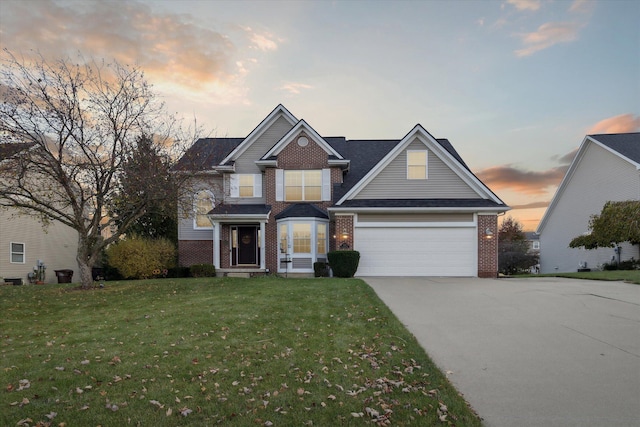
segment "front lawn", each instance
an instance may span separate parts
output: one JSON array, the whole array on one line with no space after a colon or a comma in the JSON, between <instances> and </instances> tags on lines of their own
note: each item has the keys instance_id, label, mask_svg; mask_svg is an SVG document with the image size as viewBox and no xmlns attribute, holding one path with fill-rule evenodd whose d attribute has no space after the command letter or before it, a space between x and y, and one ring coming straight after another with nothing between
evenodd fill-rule
<instances>
[{"instance_id":1,"label":"front lawn","mask_svg":"<svg viewBox=\"0 0 640 427\"><path fill-rule=\"evenodd\" d=\"M207 278L109 282L105 288L86 291L74 290L74 285L0 286L0 363L0 425L85 426L157 426L230 424L239 426L340 425L439 425L480 426L480 421L411 335L365 283L356 279Z\"/></svg>"}]
</instances>

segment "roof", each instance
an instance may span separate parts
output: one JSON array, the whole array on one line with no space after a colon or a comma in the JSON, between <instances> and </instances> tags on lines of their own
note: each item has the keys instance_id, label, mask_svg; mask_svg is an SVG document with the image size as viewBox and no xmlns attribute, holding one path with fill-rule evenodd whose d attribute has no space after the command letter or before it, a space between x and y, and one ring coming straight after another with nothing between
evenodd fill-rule
<instances>
[{"instance_id":1,"label":"roof","mask_svg":"<svg viewBox=\"0 0 640 427\"><path fill-rule=\"evenodd\" d=\"M277 215L275 216L276 220L286 218L320 218L329 219L328 214L324 211L316 206L308 203L298 203L290 206L285 209Z\"/></svg>"},{"instance_id":2,"label":"roof","mask_svg":"<svg viewBox=\"0 0 640 427\"><path fill-rule=\"evenodd\" d=\"M639 164L640 164L640 132L635 133L605 134L588 135L593 139L621 155Z\"/></svg>"},{"instance_id":3,"label":"roof","mask_svg":"<svg viewBox=\"0 0 640 427\"><path fill-rule=\"evenodd\" d=\"M500 204L488 199L352 199L344 202L338 207L353 208L475 208L493 208L504 207L504 204Z\"/></svg>"},{"instance_id":4,"label":"roof","mask_svg":"<svg viewBox=\"0 0 640 427\"><path fill-rule=\"evenodd\" d=\"M217 206L208 213L208 215L220 215L224 216L235 215L266 215L270 213L271 209L271 205L259 204L222 204Z\"/></svg>"},{"instance_id":5,"label":"roof","mask_svg":"<svg viewBox=\"0 0 640 427\"><path fill-rule=\"evenodd\" d=\"M201 138L196 141L187 151L184 155L178 162L173 170L183 171L187 170L194 171L202 171L212 169L219 165L226 156L242 143L245 138Z\"/></svg>"},{"instance_id":6,"label":"roof","mask_svg":"<svg viewBox=\"0 0 640 427\"><path fill-rule=\"evenodd\" d=\"M24 150L34 145L30 143L0 143L0 161L7 159Z\"/></svg>"}]
</instances>

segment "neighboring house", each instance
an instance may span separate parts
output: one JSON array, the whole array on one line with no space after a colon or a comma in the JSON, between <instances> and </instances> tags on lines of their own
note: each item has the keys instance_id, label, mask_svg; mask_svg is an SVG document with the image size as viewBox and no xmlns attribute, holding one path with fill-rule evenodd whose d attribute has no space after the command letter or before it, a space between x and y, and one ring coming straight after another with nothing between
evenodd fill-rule
<instances>
[{"instance_id":1,"label":"neighboring house","mask_svg":"<svg viewBox=\"0 0 640 427\"><path fill-rule=\"evenodd\" d=\"M525 232L525 237L528 244L528 249L527 253L532 254L539 254L540 252L540 244L539 235L535 232Z\"/></svg>"},{"instance_id":2,"label":"neighboring house","mask_svg":"<svg viewBox=\"0 0 640 427\"><path fill-rule=\"evenodd\" d=\"M28 274L33 271L39 260L46 265L46 283L57 283L55 270L74 269L74 279L78 278L76 255L77 251L78 237L77 231L59 222L52 222L45 227L36 219L30 216L18 215L18 211L14 208L0 209L0 277L5 279L12 278L21 278L24 283L28 283ZM29 145L17 143L0 143L0 162L14 155L18 155L21 150L28 149Z\"/></svg>"},{"instance_id":3,"label":"neighboring house","mask_svg":"<svg viewBox=\"0 0 640 427\"><path fill-rule=\"evenodd\" d=\"M447 139L436 139L418 124L400 140L347 140L343 137L321 137L306 121L297 119L280 104L245 138L210 138L198 140L178 163L176 170L196 171L194 212L181 212L178 231L180 265L187 266L197 263L213 263L220 274L291 273L312 275L314 262L326 262L328 251L353 248L361 253L358 276L466 276L497 277L497 215L510 209L470 171Z\"/></svg>"},{"instance_id":4,"label":"neighboring house","mask_svg":"<svg viewBox=\"0 0 640 427\"><path fill-rule=\"evenodd\" d=\"M580 248L569 248L570 241L575 237L589 232L589 220L592 215L599 214L607 201L640 200L640 133L627 133L623 134L603 134L586 136L544 215L536 231L540 235L541 255L540 261L542 273L563 272L575 271L580 268L596 269L604 263L611 262L612 258L617 256L613 248L602 248L591 250ZM621 243L621 260L626 260L631 258L640 259L639 247Z\"/></svg>"}]
</instances>

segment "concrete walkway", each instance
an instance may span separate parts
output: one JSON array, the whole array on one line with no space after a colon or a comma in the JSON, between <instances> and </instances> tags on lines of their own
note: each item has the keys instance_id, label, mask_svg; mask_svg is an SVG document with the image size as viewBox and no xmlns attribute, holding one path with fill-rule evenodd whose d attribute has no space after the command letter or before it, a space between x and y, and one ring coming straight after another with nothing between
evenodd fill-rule
<instances>
[{"instance_id":1,"label":"concrete walkway","mask_svg":"<svg viewBox=\"0 0 640 427\"><path fill-rule=\"evenodd\" d=\"M448 373L449 378L489 427L514 426L640 426L640 286L622 283L552 278L518 279L430 278L368 278L363 278L415 336L441 370Z\"/></svg>"}]
</instances>

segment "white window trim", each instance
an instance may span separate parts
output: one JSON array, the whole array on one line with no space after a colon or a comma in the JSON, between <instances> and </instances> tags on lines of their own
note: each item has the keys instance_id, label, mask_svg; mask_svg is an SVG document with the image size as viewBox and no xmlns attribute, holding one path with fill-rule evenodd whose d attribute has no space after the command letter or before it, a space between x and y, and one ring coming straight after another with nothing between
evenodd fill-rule
<instances>
[{"instance_id":1,"label":"white window trim","mask_svg":"<svg viewBox=\"0 0 640 427\"><path fill-rule=\"evenodd\" d=\"M326 258L329 248L329 221L325 219L312 217L314 218L291 218L283 219L277 222L278 238L278 272L313 272L313 267L306 269L296 269L292 268L292 264L289 264L286 269L281 267L281 260L287 257L290 259L297 257L306 257L312 259L312 266L319 256ZM311 253L297 253L293 252L293 224L311 224ZM327 252L320 254L317 251L318 224L326 224L325 241L325 249ZM287 249L285 253L280 250L280 231L282 226L287 226Z\"/></svg>"},{"instance_id":2,"label":"white window trim","mask_svg":"<svg viewBox=\"0 0 640 427\"><path fill-rule=\"evenodd\" d=\"M10 242L9 245L9 260L10 264L26 264L26 244L23 242ZM17 262L13 261L13 254L17 254L19 253L23 254L22 255L22 262ZM12 250L14 244L17 244L22 245L22 252L15 252Z\"/></svg>"},{"instance_id":3,"label":"white window trim","mask_svg":"<svg viewBox=\"0 0 640 427\"><path fill-rule=\"evenodd\" d=\"M193 226L194 230L213 230L213 224L206 227L198 226L197 222L198 212L198 195L203 192L207 192L211 196L212 204L212 210L215 206L215 196L212 191L205 189L200 190L196 191L194 199L193 211L194 215L193 220Z\"/></svg>"},{"instance_id":4,"label":"white window trim","mask_svg":"<svg viewBox=\"0 0 640 427\"><path fill-rule=\"evenodd\" d=\"M229 176L230 182L230 197L235 198L261 198L262 196L263 178L262 174L233 174ZM253 182L253 196L240 196L240 176L252 176Z\"/></svg>"},{"instance_id":5,"label":"white window trim","mask_svg":"<svg viewBox=\"0 0 640 427\"><path fill-rule=\"evenodd\" d=\"M406 179L411 181L418 180L424 180L428 179L428 156L429 158L428 150L407 150L406 155ZM423 178L410 178L409 175L409 154L414 152L421 152L425 153L425 177Z\"/></svg>"},{"instance_id":6,"label":"white window trim","mask_svg":"<svg viewBox=\"0 0 640 427\"><path fill-rule=\"evenodd\" d=\"M276 200L290 202L294 203L299 202L310 202L331 201L331 169L324 169L290 169L286 170L280 169L276 169ZM295 172L302 172L302 200L290 200L286 198L286 187L285 174L290 171ZM304 196L305 192L304 173L307 171L321 171L320 195L320 199L305 199Z\"/></svg>"}]
</instances>

